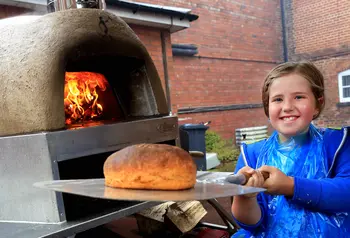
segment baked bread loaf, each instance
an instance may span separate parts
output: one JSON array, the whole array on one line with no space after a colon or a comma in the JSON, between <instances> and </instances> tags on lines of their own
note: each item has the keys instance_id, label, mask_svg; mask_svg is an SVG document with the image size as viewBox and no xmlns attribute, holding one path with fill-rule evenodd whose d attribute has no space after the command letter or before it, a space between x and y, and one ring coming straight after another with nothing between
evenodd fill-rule
<instances>
[{"instance_id":1,"label":"baked bread loaf","mask_svg":"<svg viewBox=\"0 0 350 238\"><path fill-rule=\"evenodd\" d=\"M196 182L196 166L188 152L178 147L164 144L140 144L136 145L132 145L114 153L108 157L104 164L105 185L110 187L121 188L159 190L180 190L192 188Z\"/></svg>"}]
</instances>

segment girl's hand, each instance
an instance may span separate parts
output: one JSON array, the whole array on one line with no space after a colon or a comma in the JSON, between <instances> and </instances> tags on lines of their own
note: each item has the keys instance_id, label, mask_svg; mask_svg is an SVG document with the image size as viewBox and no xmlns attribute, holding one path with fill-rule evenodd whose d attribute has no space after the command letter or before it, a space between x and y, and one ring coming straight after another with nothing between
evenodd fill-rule
<instances>
[{"instance_id":1,"label":"girl's hand","mask_svg":"<svg viewBox=\"0 0 350 238\"><path fill-rule=\"evenodd\" d=\"M281 171L275 167L265 165L261 167L257 170L264 172L262 171L269 173L269 178L264 181L263 187L267 189L267 193L274 195L284 195L290 197L294 196L294 178L286 175Z\"/></svg>"},{"instance_id":2,"label":"girl's hand","mask_svg":"<svg viewBox=\"0 0 350 238\"><path fill-rule=\"evenodd\" d=\"M248 166L246 166L242 168L236 173L243 173L250 174L251 176L248 180L245 186L256 187L263 187L264 182L264 178L260 171L254 169ZM242 195L243 197L250 198L256 197L258 193L254 193L252 194L248 194Z\"/></svg>"}]
</instances>

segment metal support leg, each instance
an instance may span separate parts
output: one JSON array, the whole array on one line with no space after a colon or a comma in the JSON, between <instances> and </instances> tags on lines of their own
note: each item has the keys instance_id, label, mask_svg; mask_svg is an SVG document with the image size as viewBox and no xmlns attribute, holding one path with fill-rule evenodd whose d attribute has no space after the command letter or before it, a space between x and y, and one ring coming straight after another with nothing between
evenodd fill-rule
<instances>
[{"instance_id":1,"label":"metal support leg","mask_svg":"<svg viewBox=\"0 0 350 238\"><path fill-rule=\"evenodd\" d=\"M233 216L224 209L216 199L211 199L206 201L215 209L222 219L227 226L230 233L236 233L239 227L238 225L233 218Z\"/></svg>"}]
</instances>

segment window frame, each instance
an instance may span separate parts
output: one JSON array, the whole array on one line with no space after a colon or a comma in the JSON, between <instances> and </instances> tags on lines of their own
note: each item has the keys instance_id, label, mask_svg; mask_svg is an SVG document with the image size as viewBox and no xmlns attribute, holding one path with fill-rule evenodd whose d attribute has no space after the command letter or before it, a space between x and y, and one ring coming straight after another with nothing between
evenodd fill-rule
<instances>
[{"instance_id":1,"label":"window frame","mask_svg":"<svg viewBox=\"0 0 350 238\"><path fill-rule=\"evenodd\" d=\"M343 93L343 91L344 87L349 87L350 89L350 85L344 86L343 86L342 79L343 76L350 76L350 69L348 70L346 70L338 74L338 81L339 95L339 99L340 103L343 103L350 102L350 97L348 97L344 98Z\"/></svg>"}]
</instances>

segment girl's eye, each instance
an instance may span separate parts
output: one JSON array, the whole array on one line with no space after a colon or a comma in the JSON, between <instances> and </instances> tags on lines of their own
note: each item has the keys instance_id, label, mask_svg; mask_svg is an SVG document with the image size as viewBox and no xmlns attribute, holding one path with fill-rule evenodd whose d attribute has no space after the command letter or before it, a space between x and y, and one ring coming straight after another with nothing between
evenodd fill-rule
<instances>
[{"instance_id":1,"label":"girl's eye","mask_svg":"<svg viewBox=\"0 0 350 238\"><path fill-rule=\"evenodd\" d=\"M296 96L295 99L300 99L304 98L304 96Z\"/></svg>"},{"instance_id":2,"label":"girl's eye","mask_svg":"<svg viewBox=\"0 0 350 238\"><path fill-rule=\"evenodd\" d=\"M282 100L282 98L275 98L274 97L273 102L281 102Z\"/></svg>"}]
</instances>

